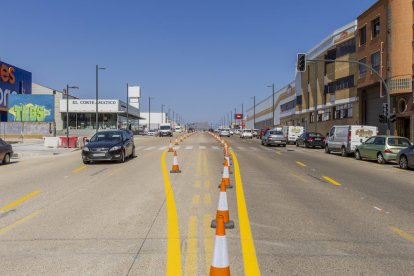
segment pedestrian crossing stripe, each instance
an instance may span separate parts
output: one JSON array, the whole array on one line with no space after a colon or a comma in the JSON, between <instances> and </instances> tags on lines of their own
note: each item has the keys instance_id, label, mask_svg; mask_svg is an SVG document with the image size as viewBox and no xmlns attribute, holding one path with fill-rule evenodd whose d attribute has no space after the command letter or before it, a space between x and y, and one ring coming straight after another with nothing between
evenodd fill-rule
<instances>
[{"instance_id":1,"label":"pedestrian crossing stripe","mask_svg":"<svg viewBox=\"0 0 414 276\"><path fill-rule=\"evenodd\" d=\"M194 149L193 148L192 144L191 146L186 146L185 149L188 150Z\"/></svg>"},{"instance_id":2,"label":"pedestrian crossing stripe","mask_svg":"<svg viewBox=\"0 0 414 276\"><path fill-rule=\"evenodd\" d=\"M156 147L149 147L144 150L147 151L154 149Z\"/></svg>"},{"instance_id":3,"label":"pedestrian crossing stripe","mask_svg":"<svg viewBox=\"0 0 414 276\"><path fill-rule=\"evenodd\" d=\"M173 149L176 150L180 150L178 149L185 150L208 150L217 151L221 149L219 146L213 145L205 145L189 144L185 145L186 144L179 146L174 146ZM255 152L263 151L268 152L277 152L275 151L284 152L288 150L271 148L267 147L260 146L256 147L250 146L239 146L235 147L230 148L236 151ZM168 146L136 146L136 150L139 151L148 151L155 150L162 151L168 149ZM304 149L298 149L294 148L296 149L289 149L289 151L302 152L309 152ZM314 152L321 153L320 151L312 151L312 153Z\"/></svg>"}]
</instances>

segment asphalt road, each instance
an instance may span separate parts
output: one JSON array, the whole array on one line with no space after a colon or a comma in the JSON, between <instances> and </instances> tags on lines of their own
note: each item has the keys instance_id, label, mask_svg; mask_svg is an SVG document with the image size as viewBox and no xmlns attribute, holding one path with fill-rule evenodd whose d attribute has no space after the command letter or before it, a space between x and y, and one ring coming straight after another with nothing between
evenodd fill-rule
<instances>
[{"instance_id":1,"label":"asphalt road","mask_svg":"<svg viewBox=\"0 0 414 276\"><path fill-rule=\"evenodd\" d=\"M57 156L28 158L0 168L0 270L2 275L208 275L214 243L214 230L210 228L210 220L215 217L219 192L217 188L221 178L223 152L218 143L205 133L198 133L185 140L177 149L181 174L169 174L173 154L165 152L169 138L140 139L136 141L137 157L123 164L105 163L83 166L79 151ZM235 223L235 229L226 230L232 275L254 275L256 264L262 275L414 275L414 171L401 171L394 165L383 165L325 154L320 150L298 148L291 146L284 148L261 146L258 140L242 140L233 136L230 141L234 154L231 181L235 188L227 190L230 217ZM239 165L239 172L233 170Z\"/></svg>"}]
</instances>

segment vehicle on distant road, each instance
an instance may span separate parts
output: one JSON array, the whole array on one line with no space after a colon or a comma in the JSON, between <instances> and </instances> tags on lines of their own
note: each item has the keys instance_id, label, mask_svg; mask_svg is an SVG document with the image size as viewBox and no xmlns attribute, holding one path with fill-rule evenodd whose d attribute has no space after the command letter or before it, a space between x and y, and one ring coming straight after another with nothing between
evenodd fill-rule
<instances>
[{"instance_id":1,"label":"vehicle on distant road","mask_svg":"<svg viewBox=\"0 0 414 276\"><path fill-rule=\"evenodd\" d=\"M240 129L234 129L234 135L240 135L240 131L241 133Z\"/></svg>"},{"instance_id":2,"label":"vehicle on distant road","mask_svg":"<svg viewBox=\"0 0 414 276\"><path fill-rule=\"evenodd\" d=\"M173 135L172 128L170 123L162 123L164 124L160 124L159 131L158 130L159 137L167 137L165 136L172 137Z\"/></svg>"},{"instance_id":3,"label":"vehicle on distant road","mask_svg":"<svg viewBox=\"0 0 414 276\"><path fill-rule=\"evenodd\" d=\"M232 129L228 130L230 131L230 135L234 135L234 130Z\"/></svg>"},{"instance_id":4,"label":"vehicle on distant road","mask_svg":"<svg viewBox=\"0 0 414 276\"><path fill-rule=\"evenodd\" d=\"M304 131L304 127L300 126L283 126L282 129L282 131L286 137L288 143L290 143L295 144L295 143L297 139Z\"/></svg>"},{"instance_id":5,"label":"vehicle on distant road","mask_svg":"<svg viewBox=\"0 0 414 276\"><path fill-rule=\"evenodd\" d=\"M259 138L260 134L260 129L253 129L253 134L252 132L253 136L253 137L258 138Z\"/></svg>"},{"instance_id":6,"label":"vehicle on distant road","mask_svg":"<svg viewBox=\"0 0 414 276\"><path fill-rule=\"evenodd\" d=\"M156 136L158 131L159 130L153 129L152 129L146 132L147 137L148 136Z\"/></svg>"},{"instance_id":7,"label":"vehicle on distant road","mask_svg":"<svg viewBox=\"0 0 414 276\"><path fill-rule=\"evenodd\" d=\"M348 125L336 125L331 128L327 135L326 143L325 148L325 152L329 154L331 152L340 152L343 157L345 157L351 154L355 153L356 147L366 141L369 137L376 136L378 131L378 128L374 126Z\"/></svg>"},{"instance_id":8,"label":"vehicle on distant road","mask_svg":"<svg viewBox=\"0 0 414 276\"><path fill-rule=\"evenodd\" d=\"M219 137L227 136L225 137L229 137L231 136L230 131L229 129L222 129L219 134L221 136Z\"/></svg>"},{"instance_id":9,"label":"vehicle on distant road","mask_svg":"<svg viewBox=\"0 0 414 276\"><path fill-rule=\"evenodd\" d=\"M414 168L414 145L412 145L410 146L399 151L399 152L397 155L396 160L402 170L403 169Z\"/></svg>"},{"instance_id":10,"label":"vehicle on distant road","mask_svg":"<svg viewBox=\"0 0 414 276\"><path fill-rule=\"evenodd\" d=\"M175 126L175 132L180 133L182 132L182 130L181 126Z\"/></svg>"},{"instance_id":11,"label":"vehicle on distant road","mask_svg":"<svg viewBox=\"0 0 414 276\"><path fill-rule=\"evenodd\" d=\"M252 139L253 137L253 133L251 132L254 132L250 129L245 129L241 130L240 134L240 138L245 139L247 138Z\"/></svg>"},{"instance_id":12,"label":"vehicle on distant road","mask_svg":"<svg viewBox=\"0 0 414 276\"><path fill-rule=\"evenodd\" d=\"M126 158L128 157L132 158L135 157L135 150L134 139L128 133L124 131L119 130L117 131L101 131L97 133L89 140L87 140L87 144L83 147L82 151L82 155L83 163L86 164L97 161L114 161L125 162Z\"/></svg>"},{"instance_id":13,"label":"vehicle on distant road","mask_svg":"<svg viewBox=\"0 0 414 276\"><path fill-rule=\"evenodd\" d=\"M0 138L0 158L1 164L9 164L12 156L13 156L13 149L11 145Z\"/></svg>"},{"instance_id":14,"label":"vehicle on distant road","mask_svg":"<svg viewBox=\"0 0 414 276\"><path fill-rule=\"evenodd\" d=\"M287 140L283 132L274 130L268 130L265 135L262 137L261 144L267 146L273 145L286 147L287 141Z\"/></svg>"},{"instance_id":15,"label":"vehicle on distant road","mask_svg":"<svg viewBox=\"0 0 414 276\"><path fill-rule=\"evenodd\" d=\"M304 132L296 141L296 147L303 146L306 148L311 147L317 147L324 148L324 141L325 139L322 134L313 132Z\"/></svg>"},{"instance_id":16,"label":"vehicle on distant road","mask_svg":"<svg viewBox=\"0 0 414 276\"><path fill-rule=\"evenodd\" d=\"M373 160L377 160L378 163L381 164L392 161L396 161L397 155L401 150L411 146L410 142L407 138L403 137L395 136L373 136L368 139L360 145L356 146L355 154L355 158L358 160L364 159Z\"/></svg>"}]
</instances>

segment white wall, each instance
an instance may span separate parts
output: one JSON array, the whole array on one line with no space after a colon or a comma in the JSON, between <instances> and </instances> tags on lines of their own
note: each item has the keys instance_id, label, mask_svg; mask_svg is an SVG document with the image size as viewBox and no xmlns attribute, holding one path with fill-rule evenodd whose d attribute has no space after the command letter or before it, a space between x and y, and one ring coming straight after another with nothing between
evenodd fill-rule
<instances>
[{"instance_id":1,"label":"white wall","mask_svg":"<svg viewBox=\"0 0 414 276\"><path fill-rule=\"evenodd\" d=\"M158 129L160 124L163 123L165 123L167 119L166 114L167 113L155 112L151 112L151 125L150 129ZM147 112L141 112L140 115L140 117L145 118L145 120L140 120L140 124L141 126L145 126L148 125L149 121L149 113ZM164 122L161 120L164 119Z\"/></svg>"}]
</instances>

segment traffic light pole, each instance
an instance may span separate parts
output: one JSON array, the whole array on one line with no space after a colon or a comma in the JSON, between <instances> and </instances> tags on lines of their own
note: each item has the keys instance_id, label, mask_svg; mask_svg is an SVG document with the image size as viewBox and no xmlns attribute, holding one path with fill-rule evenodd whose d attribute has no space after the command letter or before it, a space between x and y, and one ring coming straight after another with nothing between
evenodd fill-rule
<instances>
[{"instance_id":1,"label":"traffic light pole","mask_svg":"<svg viewBox=\"0 0 414 276\"><path fill-rule=\"evenodd\" d=\"M380 74L372 67L364 63L357 61L334 60L328 59L309 59L311 60L306 60L306 62L330 62L343 63L356 64L361 65L372 71L381 81L386 91L387 97L387 103L390 109L391 105L391 102L390 97L389 88L386 82ZM387 122L387 135L391 135L391 129L390 116L388 113Z\"/></svg>"}]
</instances>

